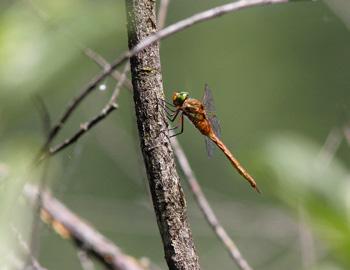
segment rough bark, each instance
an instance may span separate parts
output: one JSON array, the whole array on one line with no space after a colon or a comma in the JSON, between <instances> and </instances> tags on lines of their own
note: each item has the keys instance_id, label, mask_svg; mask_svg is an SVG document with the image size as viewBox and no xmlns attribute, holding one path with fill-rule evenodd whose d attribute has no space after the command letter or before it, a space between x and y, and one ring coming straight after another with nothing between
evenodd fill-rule
<instances>
[{"instance_id":1,"label":"rough bark","mask_svg":"<svg viewBox=\"0 0 350 270\"><path fill-rule=\"evenodd\" d=\"M134 56L130 59L135 108L141 146L147 173L149 184L158 225L161 235L166 259L169 269L200 269L199 264L186 214L186 204L176 169L172 150L170 144L164 112L158 101L164 98L162 82L161 69L158 43L154 43ZM128 28L129 48L133 48L139 42L157 31L156 12L156 2L151 0L126 0L126 7Z\"/></svg>"}]
</instances>

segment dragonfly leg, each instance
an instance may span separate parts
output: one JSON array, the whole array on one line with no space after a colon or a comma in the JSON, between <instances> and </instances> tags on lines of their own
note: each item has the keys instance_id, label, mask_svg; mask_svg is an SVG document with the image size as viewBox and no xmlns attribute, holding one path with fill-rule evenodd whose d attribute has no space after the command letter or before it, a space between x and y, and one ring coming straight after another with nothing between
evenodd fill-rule
<instances>
[{"instance_id":1,"label":"dragonfly leg","mask_svg":"<svg viewBox=\"0 0 350 270\"><path fill-rule=\"evenodd\" d=\"M178 129L180 125L179 124L173 127L168 129L168 131L170 131Z\"/></svg>"},{"instance_id":2,"label":"dragonfly leg","mask_svg":"<svg viewBox=\"0 0 350 270\"><path fill-rule=\"evenodd\" d=\"M175 108L174 104L171 103L165 100L161 99L161 101L162 101L167 105L171 107L174 107Z\"/></svg>"},{"instance_id":3,"label":"dragonfly leg","mask_svg":"<svg viewBox=\"0 0 350 270\"><path fill-rule=\"evenodd\" d=\"M165 108L166 115L169 121L170 119L170 122L172 118L173 120L173 118L176 114L177 110L175 111L170 111L170 112Z\"/></svg>"},{"instance_id":4,"label":"dragonfly leg","mask_svg":"<svg viewBox=\"0 0 350 270\"><path fill-rule=\"evenodd\" d=\"M176 111L176 107L174 105L170 103L165 100L161 99L159 99L159 102L162 107L167 110L173 113L177 112Z\"/></svg>"},{"instance_id":5,"label":"dragonfly leg","mask_svg":"<svg viewBox=\"0 0 350 270\"><path fill-rule=\"evenodd\" d=\"M176 112L168 117L169 121L174 122L178 115L180 111L181 110L177 110ZM182 119L183 117L183 115L181 114Z\"/></svg>"},{"instance_id":6,"label":"dragonfly leg","mask_svg":"<svg viewBox=\"0 0 350 270\"><path fill-rule=\"evenodd\" d=\"M180 121L179 125L175 126L177 127L170 129L172 130L178 128L179 126L180 125L181 125L181 129L178 133L174 134L171 135L170 138L173 137L177 136L183 133L184 129L184 118L183 114L182 113L180 117Z\"/></svg>"},{"instance_id":7,"label":"dragonfly leg","mask_svg":"<svg viewBox=\"0 0 350 270\"><path fill-rule=\"evenodd\" d=\"M179 110L176 109L172 109L174 108L173 104L172 107L171 107L165 103L164 103L165 101L161 99L159 99L158 105L159 103L161 107L162 106L166 114L166 116L168 120L173 122L175 119L177 115L177 111Z\"/></svg>"},{"instance_id":8,"label":"dragonfly leg","mask_svg":"<svg viewBox=\"0 0 350 270\"><path fill-rule=\"evenodd\" d=\"M183 131L183 114L181 114L181 118L180 121L182 122L171 128L165 129L167 130L162 130L160 133L160 134L165 132L166 131L170 131L175 130L180 127L180 125L181 123L181 129L180 133L176 134L175 133L175 136L181 134ZM180 111L181 110L177 110L175 114L171 115L173 116L171 117L167 115L168 120L172 122L174 122L177 116L179 115ZM174 135L171 135L170 138L174 136Z\"/></svg>"}]
</instances>

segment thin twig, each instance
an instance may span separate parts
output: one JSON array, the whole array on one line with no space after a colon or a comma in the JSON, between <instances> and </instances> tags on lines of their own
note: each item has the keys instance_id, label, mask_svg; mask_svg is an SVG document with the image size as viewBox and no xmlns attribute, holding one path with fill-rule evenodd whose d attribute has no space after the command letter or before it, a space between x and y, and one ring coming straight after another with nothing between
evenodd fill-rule
<instances>
[{"instance_id":1,"label":"thin twig","mask_svg":"<svg viewBox=\"0 0 350 270\"><path fill-rule=\"evenodd\" d=\"M84 249L78 249L77 252L77 256L79 260L83 270L95 270L94 265L92 261L87 253Z\"/></svg>"},{"instance_id":2,"label":"thin twig","mask_svg":"<svg viewBox=\"0 0 350 270\"><path fill-rule=\"evenodd\" d=\"M338 149L342 141L343 137L341 133L341 130L337 127L333 127L330 131L318 155L317 162L323 167L328 166Z\"/></svg>"},{"instance_id":3,"label":"thin twig","mask_svg":"<svg viewBox=\"0 0 350 270\"><path fill-rule=\"evenodd\" d=\"M85 251L105 265L108 269L115 270L141 270L150 269L149 267L144 265L138 260L130 256L125 254L114 244L84 221L46 191L41 191L42 202L41 215L42 220L51 226L62 238L73 240L74 244ZM38 187L27 184L24 189L24 195L33 203L38 195Z\"/></svg>"},{"instance_id":4,"label":"thin twig","mask_svg":"<svg viewBox=\"0 0 350 270\"><path fill-rule=\"evenodd\" d=\"M132 82L134 88L133 95L134 105L141 148L154 210L159 231L161 236L165 259L170 270L199 270L200 267L188 219L186 202L176 169L174 158L167 134L167 126L164 112L159 104L159 99L164 98L163 84L160 61L159 42L153 44L132 57L130 61ZM128 36L128 45L130 50L140 42L157 31L156 1L142 0L125 0Z\"/></svg>"},{"instance_id":5,"label":"thin twig","mask_svg":"<svg viewBox=\"0 0 350 270\"><path fill-rule=\"evenodd\" d=\"M165 23L167 15L169 2L171 1L167 0L161 0L158 14L158 28L159 30L164 28Z\"/></svg>"},{"instance_id":6,"label":"thin twig","mask_svg":"<svg viewBox=\"0 0 350 270\"><path fill-rule=\"evenodd\" d=\"M38 95L34 96L34 101L39 113L39 115L41 118L42 126L44 135L47 136L51 128L51 120L49 112L47 107L45 103L42 98Z\"/></svg>"},{"instance_id":7,"label":"thin twig","mask_svg":"<svg viewBox=\"0 0 350 270\"><path fill-rule=\"evenodd\" d=\"M299 204L299 219L298 226L299 236L300 248L302 264L302 269L306 270L311 269L315 266L316 262L315 250L314 241L312 233L310 229L306 224L306 215L305 210L301 204Z\"/></svg>"},{"instance_id":8,"label":"thin twig","mask_svg":"<svg viewBox=\"0 0 350 270\"><path fill-rule=\"evenodd\" d=\"M30 5L33 10L41 20L43 20L47 25L60 31L69 42L73 42L74 45L97 64L104 69L108 69L109 63L100 55L95 51L90 48L88 48L83 44L75 39L74 34L70 32L67 28L63 28L56 24L45 11L41 9L35 4L34 4L32 0L26 0ZM122 74L118 70L114 70L111 76L118 81L120 80ZM124 83L124 85L127 89L132 90L132 86L131 81L127 79Z\"/></svg>"},{"instance_id":9,"label":"thin twig","mask_svg":"<svg viewBox=\"0 0 350 270\"><path fill-rule=\"evenodd\" d=\"M191 26L197 23L211 19L236 10L256 5L263 5L277 3L282 3L289 2L286 0L264 0L246 1L242 0L237 2L218 7L195 15L168 27L160 31L146 39L131 50L121 55L109 68L104 70L101 74L96 77L89 83L81 94L70 104L57 125L53 128L50 136L48 140L50 142L59 131L64 123L68 118L71 113L79 104L88 93L89 93L118 66L129 58L153 43L168 36ZM227 235L218 222L210 207L209 206L210 211L206 214L207 219L211 221L211 224L220 238L224 241L226 246L230 251L231 256L235 259L242 269L251 269L242 257L230 238L226 238ZM206 206L207 202L208 201L198 198L198 202L201 201L200 205ZM199 187L198 183L192 187Z\"/></svg>"},{"instance_id":10,"label":"thin twig","mask_svg":"<svg viewBox=\"0 0 350 270\"><path fill-rule=\"evenodd\" d=\"M44 150L49 145L59 132L71 114L78 106L87 95L95 89L97 85L103 81L108 76L121 64L130 58L155 42L165 38L173 34L183 30L198 23L206 21L227 14L231 12L250 7L255 6L272 4L285 3L289 2L289 0L241 0L235 2L213 8L203 12L198 13L190 17L180 21L165 28L146 38L132 49L121 54L109 67L105 69L91 80L82 90L69 104L58 121L51 130L51 131L43 148Z\"/></svg>"},{"instance_id":11,"label":"thin twig","mask_svg":"<svg viewBox=\"0 0 350 270\"><path fill-rule=\"evenodd\" d=\"M177 159L182 170L186 177L186 179L197 202L207 221L213 229L217 236L224 245L232 258L237 265L241 270L252 270L247 261L243 257L239 250L220 223L205 196L191 168L186 156L177 139L174 137L171 141L174 152Z\"/></svg>"},{"instance_id":12,"label":"thin twig","mask_svg":"<svg viewBox=\"0 0 350 270\"><path fill-rule=\"evenodd\" d=\"M113 93L112 94L111 99L110 97L109 103L111 104L115 103L118 97L122 86L127 79L127 73L129 72L130 68L130 67L129 63L126 63L124 69L121 74L120 80L119 80ZM132 89L132 84L131 86L131 91Z\"/></svg>"},{"instance_id":13,"label":"thin twig","mask_svg":"<svg viewBox=\"0 0 350 270\"><path fill-rule=\"evenodd\" d=\"M343 129L343 134L348 145L350 146L350 125L348 124L344 126Z\"/></svg>"},{"instance_id":14,"label":"thin twig","mask_svg":"<svg viewBox=\"0 0 350 270\"><path fill-rule=\"evenodd\" d=\"M74 143L94 126L101 121L107 117L110 113L118 108L118 105L116 104L116 100L119 95L121 87L124 83L127 77L126 74L129 70L129 64L126 64L124 69L114 91L111 96L109 101L97 116L94 117L88 121L80 125L80 129L72 136L66 139L62 143L50 148L49 153L51 156L59 152Z\"/></svg>"},{"instance_id":15,"label":"thin twig","mask_svg":"<svg viewBox=\"0 0 350 270\"><path fill-rule=\"evenodd\" d=\"M49 155L54 155L75 142L83 135L99 122L104 119L114 110L118 108L118 104L109 104L107 107L103 108L99 114L88 121L84 123L81 124L79 130L72 136L61 143L57 145L50 148L49 151Z\"/></svg>"},{"instance_id":16,"label":"thin twig","mask_svg":"<svg viewBox=\"0 0 350 270\"><path fill-rule=\"evenodd\" d=\"M102 68L105 69L109 69L110 67L110 63L99 54L90 48L86 48L84 49L83 50L84 54L94 61L97 64ZM118 71L119 70L114 70L112 74L111 75L116 81L120 81L123 75L124 74ZM127 78L125 78L124 85L129 91L132 91L132 85L131 81Z\"/></svg>"},{"instance_id":17,"label":"thin twig","mask_svg":"<svg viewBox=\"0 0 350 270\"><path fill-rule=\"evenodd\" d=\"M39 212L41 205L42 201L41 194L41 190L45 189L47 182L48 179L47 174L48 173L50 160L45 160L43 166L42 165L42 170L38 183L39 192L38 192L34 202L33 203L35 210L36 213ZM40 231L40 227L41 225L38 219L32 219L31 229L30 240L30 248L31 254L36 257L39 257L40 245L39 237ZM27 260L29 261L30 260L30 256L28 256Z\"/></svg>"},{"instance_id":18,"label":"thin twig","mask_svg":"<svg viewBox=\"0 0 350 270\"><path fill-rule=\"evenodd\" d=\"M100 121L104 119L115 109L114 105L110 102L100 113L99 115L80 125L80 129L70 138L65 140L64 142L59 145L52 147L48 152L49 156L62 150L69 145L75 142L85 133ZM101 67L105 70L110 68L110 64L100 55L96 52L75 40L71 32L70 32L63 28L63 32L66 38L70 41L74 41L75 46L79 48L85 55L91 59ZM49 145L53 138L50 119L48 113L43 109L46 109L45 105L41 99L37 101L41 114L40 114L45 120L44 124L50 128L45 129L45 135L47 132L47 140L45 144L40 151L36 160L42 161L45 157L47 155L42 153L47 153L47 149ZM51 20L49 15L44 11L34 4L32 0L27 0L27 1L36 13L39 18L52 27L59 29L62 33L62 29L58 26ZM112 76L115 80L119 81L123 76L123 74L116 70L113 70ZM125 86L128 90L132 91L132 85L130 81L125 75L123 81Z\"/></svg>"},{"instance_id":19,"label":"thin twig","mask_svg":"<svg viewBox=\"0 0 350 270\"><path fill-rule=\"evenodd\" d=\"M11 228L16 238L22 249L26 254L29 257L32 268L36 270L45 270L47 269L41 266L41 265L33 255L31 252L31 250L23 238L23 237L16 227L12 225L11 224Z\"/></svg>"},{"instance_id":20,"label":"thin twig","mask_svg":"<svg viewBox=\"0 0 350 270\"><path fill-rule=\"evenodd\" d=\"M187 159L183 151L176 138L175 138L172 144L180 166L183 171L185 172L186 178L191 188L191 191L194 193L196 200L210 225L214 228L215 233L218 234L219 239L223 242L226 248L228 249L231 256L237 264L242 264L241 269L246 270L251 269L240 253L236 246L221 226L215 215L210 207L208 202L205 197L200 187L198 182L194 176ZM56 153L75 141L67 140L67 144L64 146L52 148L50 151L51 155ZM95 124L103 120L105 117L97 120ZM222 229L216 229L216 223L220 228ZM122 84L122 79L119 83ZM115 90L114 94L117 92ZM245 266L248 265L248 268ZM112 97L110 101L111 103ZM118 87L115 88L118 89Z\"/></svg>"}]
</instances>

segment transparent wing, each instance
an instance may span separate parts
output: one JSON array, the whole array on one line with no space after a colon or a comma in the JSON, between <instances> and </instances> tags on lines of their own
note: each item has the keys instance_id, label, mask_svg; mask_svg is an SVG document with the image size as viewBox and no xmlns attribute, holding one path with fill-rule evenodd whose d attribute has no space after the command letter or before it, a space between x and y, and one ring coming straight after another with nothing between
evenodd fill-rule
<instances>
[{"instance_id":1,"label":"transparent wing","mask_svg":"<svg viewBox=\"0 0 350 270\"><path fill-rule=\"evenodd\" d=\"M218 118L216 117L215 108L213 97L212 93L207 84L205 84L205 89L203 98L202 103L203 103L206 114L215 134L220 138L221 138L221 130ZM206 141L206 145L208 156L211 157L213 156L215 145L210 139L206 137L205 139Z\"/></svg>"},{"instance_id":2,"label":"transparent wing","mask_svg":"<svg viewBox=\"0 0 350 270\"><path fill-rule=\"evenodd\" d=\"M215 144L207 137L205 137L206 151L209 158L211 158L213 156L215 148Z\"/></svg>"}]
</instances>

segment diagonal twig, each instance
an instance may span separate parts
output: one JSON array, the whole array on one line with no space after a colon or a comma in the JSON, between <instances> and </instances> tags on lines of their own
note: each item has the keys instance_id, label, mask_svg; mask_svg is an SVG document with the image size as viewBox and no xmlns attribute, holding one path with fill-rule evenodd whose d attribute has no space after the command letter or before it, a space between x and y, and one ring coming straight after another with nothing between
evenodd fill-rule
<instances>
[{"instance_id":1,"label":"diagonal twig","mask_svg":"<svg viewBox=\"0 0 350 270\"><path fill-rule=\"evenodd\" d=\"M167 15L168 9L169 4L170 0L161 0L158 14L158 29L163 29L164 27Z\"/></svg>"},{"instance_id":2,"label":"diagonal twig","mask_svg":"<svg viewBox=\"0 0 350 270\"><path fill-rule=\"evenodd\" d=\"M62 128L64 124L73 112L87 95L93 91L99 83L100 83L116 69L121 64L136 54L152 44L173 34L183 30L196 24L202 22L227 14L234 11L255 6L290 2L290 0L242 0L216 7L199 13L173 24L165 28L146 38L130 50L123 53L107 68L93 78L71 102L70 102L57 123L53 127L42 149L46 149Z\"/></svg>"},{"instance_id":3,"label":"diagonal twig","mask_svg":"<svg viewBox=\"0 0 350 270\"><path fill-rule=\"evenodd\" d=\"M40 151L38 156L35 160L39 159L39 162L45 158L47 150L49 155L56 152L60 151L67 146L75 142L85 133L100 121L104 119L109 115L109 113L116 109L116 106L110 102L106 106L100 113L99 115L80 125L80 129L70 138L66 139L63 143L54 147L51 149L47 149L49 146L49 141L52 136L51 124L48 112L46 107L42 100L38 98L35 100L40 110L40 114L43 118L43 122L45 125L44 131L47 136L47 140L46 142ZM81 50L85 55L91 59L101 67L105 70L110 68L110 64L100 55L96 52L80 43L75 40L73 34L63 28L63 32L66 38L70 41L74 41L75 46ZM34 4L32 0L26 0L30 5L39 18L52 27L62 30L51 20L49 15L43 10ZM123 78L123 84L128 90L132 91L132 85L130 80L125 76L117 70L114 70L112 74L111 74L114 79L118 81Z\"/></svg>"},{"instance_id":4,"label":"diagonal twig","mask_svg":"<svg viewBox=\"0 0 350 270\"><path fill-rule=\"evenodd\" d=\"M102 120L106 118L110 113L118 108L118 104L112 103L114 104L109 104L104 108L103 108L99 114L88 121L80 125L80 127L78 131L72 136L65 140L61 143L57 145L50 148L49 151L49 155L51 156L59 152L70 145L74 143L83 135L98 123Z\"/></svg>"},{"instance_id":5,"label":"diagonal twig","mask_svg":"<svg viewBox=\"0 0 350 270\"><path fill-rule=\"evenodd\" d=\"M62 28L55 23L45 11L40 8L31 0L26 0L26 1L39 18L52 28L59 30L69 42L73 42L73 44L87 56L104 69L108 69L109 63L100 55L96 52L90 48L86 47L85 45L80 42L76 40L74 34L65 28ZM122 75L118 70L114 70L111 76L118 81L119 81ZM132 85L130 80L126 80L124 84L127 89L132 90Z\"/></svg>"},{"instance_id":6,"label":"diagonal twig","mask_svg":"<svg viewBox=\"0 0 350 270\"><path fill-rule=\"evenodd\" d=\"M96 52L90 48L84 48L83 50L84 54L94 61L96 63L102 68L105 69L109 69L110 65L108 61L106 60L100 55ZM120 81L123 76L123 73L119 72L118 70L114 70L112 74L111 75L116 81ZM131 81L127 78L126 77L124 81L124 85L128 90L132 91L132 85Z\"/></svg>"},{"instance_id":7,"label":"diagonal twig","mask_svg":"<svg viewBox=\"0 0 350 270\"><path fill-rule=\"evenodd\" d=\"M105 265L107 269L116 270L143 270L152 269L148 266L143 264L138 260L122 252L119 247L118 247L93 228L65 206L59 201L50 195L50 193L44 190L41 193L42 200L41 211L41 217L43 221L47 223L62 237L66 239L71 239L78 247L82 249ZM29 201L33 203L38 195L39 188L33 185L27 184L24 189L24 195Z\"/></svg>"},{"instance_id":8,"label":"diagonal twig","mask_svg":"<svg viewBox=\"0 0 350 270\"><path fill-rule=\"evenodd\" d=\"M222 227L215 215L208 202L197 181L186 157L181 147L176 138L173 139L172 145L180 166L183 172L185 173L186 179L191 188L196 200L205 216L209 224L211 225L215 232L228 250L231 256L238 265L240 265L240 269L245 270L249 270L251 268L242 256L240 252L235 244ZM51 156L71 144L75 142L79 137L72 141L73 137L64 143L50 149ZM96 124L104 119L108 114L106 116L97 120L94 124ZM123 84L122 79L118 84ZM84 133L88 131L89 130L85 130ZM98 115L94 118L97 119Z\"/></svg>"},{"instance_id":9,"label":"diagonal twig","mask_svg":"<svg viewBox=\"0 0 350 270\"><path fill-rule=\"evenodd\" d=\"M337 127L335 127L330 130L324 143L318 155L317 161L323 166L327 166L329 165L341 144L343 137L342 131Z\"/></svg>"},{"instance_id":10,"label":"diagonal twig","mask_svg":"<svg viewBox=\"0 0 350 270\"><path fill-rule=\"evenodd\" d=\"M92 261L86 251L80 248L80 249L77 250L77 256L80 262L81 266L83 270L95 270L94 265Z\"/></svg>"},{"instance_id":11,"label":"diagonal twig","mask_svg":"<svg viewBox=\"0 0 350 270\"><path fill-rule=\"evenodd\" d=\"M349 124L345 124L347 125L344 125L343 130L342 128L343 134L348 145L350 146L350 126Z\"/></svg>"},{"instance_id":12,"label":"diagonal twig","mask_svg":"<svg viewBox=\"0 0 350 270\"><path fill-rule=\"evenodd\" d=\"M17 240L24 252L28 255L30 264L31 264L30 266L35 270L48 270L42 266L41 265L33 255L31 252L31 250L27 243L25 241L23 237L16 227L13 225L11 225L11 228Z\"/></svg>"},{"instance_id":13,"label":"diagonal twig","mask_svg":"<svg viewBox=\"0 0 350 270\"><path fill-rule=\"evenodd\" d=\"M107 76L117 67L122 63L133 55L155 42L170 35L202 21L208 20L235 10L256 5L261 5L277 3L282 3L289 2L286 0L272 0L270 1L266 0L244 1L243 0L229 4L207 11L195 15L189 18L179 22L160 31L142 42L131 50L121 55L110 67L105 69L100 75L96 77L88 84L83 93L79 96L68 106L68 110L65 112L58 125L56 125L56 129L60 129L64 122L66 121L70 114L74 109L88 93L92 91L95 86ZM244 264L240 258L240 254L235 248L229 252L234 257L240 261L240 265ZM226 234L225 231L220 230L214 222L212 226L213 226L221 239ZM55 127L51 133L52 138L59 130L55 131ZM228 241L227 246L235 247L234 244L230 246L230 241ZM208 215L208 220L213 217ZM251 269L249 268L240 268L243 269ZM212 221L215 221L215 217Z\"/></svg>"},{"instance_id":14,"label":"diagonal twig","mask_svg":"<svg viewBox=\"0 0 350 270\"><path fill-rule=\"evenodd\" d=\"M124 83L127 77L126 74L129 70L129 64L126 64L124 69L112 95L109 101L99 114L88 121L80 125L79 130L72 136L68 138L61 143L49 149L49 155L53 155L59 152L75 142L82 136L98 123L107 117L110 113L118 108L118 106L116 103L117 98L119 95L121 87Z\"/></svg>"},{"instance_id":15,"label":"diagonal twig","mask_svg":"<svg viewBox=\"0 0 350 270\"><path fill-rule=\"evenodd\" d=\"M155 214L163 248L164 256L169 269L174 270L200 270L200 265L187 215L187 209L186 202L176 169L174 158L167 134L165 117L164 112L159 105L159 99L164 97L160 60L159 43L154 43L134 56L130 60L132 82L134 87L133 98L141 151L143 158ZM128 43L130 49L143 40L157 31L156 1L142 0L125 0L126 8Z\"/></svg>"},{"instance_id":16,"label":"diagonal twig","mask_svg":"<svg viewBox=\"0 0 350 270\"><path fill-rule=\"evenodd\" d=\"M174 151L175 155L184 174L192 192L197 202L207 221L210 225L220 240L224 245L229 253L231 257L237 265L241 270L252 270L248 263L244 258L235 244L220 223L205 196L192 170L185 154L177 139L174 137L171 141Z\"/></svg>"},{"instance_id":17,"label":"diagonal twig","mask_svg":"<svg viewBox=\"0 0 350 270\"><path fill-rule=\"evenodd\" d=\"M44 135L47 136L51 128L51 120L49 112L47 107L43 99L38 95L35 95L33 101L34 101L39 113L39 115L41 118L42 126Z\"/></svg>"}]
</instances>

